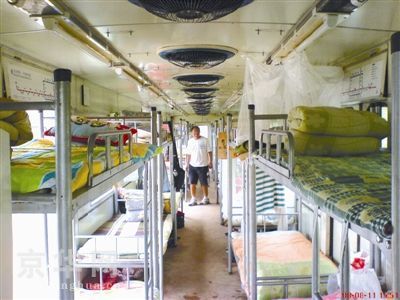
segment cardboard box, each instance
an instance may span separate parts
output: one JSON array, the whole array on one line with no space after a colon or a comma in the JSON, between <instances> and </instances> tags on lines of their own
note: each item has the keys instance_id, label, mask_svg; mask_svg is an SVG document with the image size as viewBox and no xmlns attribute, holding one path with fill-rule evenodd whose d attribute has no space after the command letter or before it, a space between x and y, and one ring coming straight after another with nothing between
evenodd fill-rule
<instances>
[{"instance_id":1,"label":"cardboard box","mask_svg":"<svg viewBox=\"0 0 400 300\"><path fill-rule=\"evenodd\" d=\"M217 142L218 148L218 159L227 159L227 136L226 132L220 132L218 135L218 144ZM234 158L233 151L232 147L231 150L231 157Z\"/></svg>"},{"instance_id":2,"label":"cardboard box","mask_svg":"<svg viewBox=\"0 0 400 300\"><path fill-rule=\"evenodd\" d=\"M221 159L227 159L227 136L226 132L220 132L218 135L218 158Z\"/></svg>"}]
</instances>

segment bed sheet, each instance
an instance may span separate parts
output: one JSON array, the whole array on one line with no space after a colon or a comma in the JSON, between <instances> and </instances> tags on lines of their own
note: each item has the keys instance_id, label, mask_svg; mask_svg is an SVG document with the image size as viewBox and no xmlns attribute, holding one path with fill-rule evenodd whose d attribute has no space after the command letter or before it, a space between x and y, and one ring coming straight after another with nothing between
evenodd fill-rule
<instances>
[{"instance_id":1,"label":"bed sheet","mask_svg":"<svg viewBox=\"0 0 400 300\"><path fill-rule=\"evenodd\" d=\"M43 140L34 140L18 147L13 148L11 164L11 176L12 192L17 193L26 193L33 192L44 189L50 189L55 188L55 149L54 144L50 141L42 139ZM71 152L72 192L86 185L89 171L87 160L87 146L72 146ZM160 149L156 146L147 144L134 144L132 148L132 155L130 156L127 150L123 152L123 162L127 162L131 158L135 164L159 153ZM95 147L94 152L93 172L95 176L106 169L105 147ZM119 164L119 151L114 147L111 152L112 161L112 165L115 166Z\"/></svg>"},{"instance_id":2,"label":"bed sheet","mask_svg":"<svg viewBox=\"0 0 400 300\"><path fill-rule=\"evenodd\" d=\"M312 270L312 244L300 232L294 231L273 231L275 232L257 233L257 277L276 276L294 276L298 275L311 276ZM247 286L244 279L244 257L243 240L242 235L237 234L233 236L232 244L243 288L247 292ZM270 299L283 298L283 287L278 285L269 287L262 286L258 287L258 299ZM320 274L324 275L337 273L337 268L331 260L321 253L320 256ZM289 297L309 297L311 294L311 285L294 285L289 287Z\"/></svg>"},{"instance_id":3,"label":"bed sheet","mask_svg":"<svg viewBox=\"0 0 400 300\"><path fill-rule=\"evenodd\" d=\"M318 205L325 208L332 214L375 232L379 236L383 238L389 238L392 232L391 217L391 157L390 153L378 153L364 156L350 156L337 158L312 156L297 156L293 179L293 184L305 194L309 197L315 200Z\"/></svg>"}]
</instances>

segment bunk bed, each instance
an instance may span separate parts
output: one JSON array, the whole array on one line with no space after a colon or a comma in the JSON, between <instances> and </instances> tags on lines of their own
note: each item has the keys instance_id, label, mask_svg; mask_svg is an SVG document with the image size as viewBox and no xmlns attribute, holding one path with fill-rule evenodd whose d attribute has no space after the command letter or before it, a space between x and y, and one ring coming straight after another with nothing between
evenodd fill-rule
<instances>
[{"instance_id":1,"label":"bunk bed","mask_svg":"<svg viewBox=\"0 0 400 300\"><path fill-rule=\"evenodd\" d=\"M54 74L56 101L24 102L16 102L4 101L0 102L0 108L7 111L36 110L56 110L56 139L55 146L37 141L15 149L14 156L17 170L19 165L29 165L29 158L33 157L43 164L54 163L44 172L38 174L35 184L23 184L22 180L28 179L26 175L17 175L14 181L15 191L12 196L12 203L13 213L57 213L59 243L58 248L61 255L74 249L72 219L76 226L79 209L92 204L101 196L110 192L115 184L139 168L145 166L145 172L149 183L146 187L151 210L148 212L150 221L145 223L144 235L146 240L144 254L141 264L144 269L145 291L145 298L153 297L156 292L162 295L162 258L163 248L159 245L163 243L163 237L159 233L163 231L162 207L163 201L161 188L163 180L163 174L162 170L163 160L160 149L171 146L170 142L162 143L160 134L157 140L157 132L161 132L162 121L160 111L157 116L156 108L152 108L151 117L152 145L147 146L143 156L135 154L135 145L132 146L132 134L129 130L97 133L90 136L87 147L71 148L70 120L70 93L71 71L64 69L56 69ZM73 268L69 260L59 259L60 299L74 299L74 289L66 288L74 286ZM95 148L96 140L100 137L104 138L105 144L103 149ZM118 150L113 150L111 146L111 139L117 136ZM175 212L174 189L171 189L171 204L173 213ZM123 147L123 140L128 135L129 147ZM40 185L49 178L45 186ZM173 178L171 169L171 181L173 187ZM148 171L150 163L152 170ZM24 189L29 185L31 189Z\"/></svg>"},{"instance_id":2,"label":"bunk bed","mask_svg":"<svg viewBox=\"0 0 400 300\"><path fill-rule=\"evenodd\" d=\"M299 197L314 209L314 227L313 244L309 248L313 247L315 253L319 253L318 234L318 213L321 211L344 224L343 236L347 237L350 229L362 237L378 245L381 251L388 254L390 246L393 229L391 221L390 200L391 183L390 178L390 154L383 152L360 156L333 157L309 156L295 156L293 135L288 131L262 130L259 152L251 156L251 166L260 168L273 178L293 191ZM309 258L314 264L312 272L312 295L319 295L320 291L319 272L323 273L324 267L324 259L312 260L313 254ZM269 119L269 115L254 115L254 106L249 105L250 128L254 128L255 120ZM277 141L287 138L288 148L286 154L279 146L273 150L271 142L273 136L277 137ZM249 169L249 205L254 194L254 176L250 178L253 171ZM348 265L348 253L342 256L341 274L349 274L343 268ZM249 218L245 221L248 232L248 243L251 243L251 222L256 221ZM261 286L265 285L264 279L257 275L255 284ZM249 275L255 271L251 269L250 259L246 259ZM343 251L348 251L348 242L346 238L342 245ZM259 236L257 233L256 246L263 247ZM258 295L262 297L262 288L258 288ZM259 255L257 251L258 268L260 266ZM242 263L244 257L239 257L238 262ZM266 251L271 247L265 246L262 251ZM297 284L293 277L291 284ZM240 246L233 250L236 254ZM346 288L346 283L342 282L342 287ZM253 133L251 143L255 142ZM253 249L248 248L250 256ZM267 144L264 150L263 144Z\"/></svg>"},{"instance_id":3,"label":"bunk bed","mask_svg":"<svg viewBox=\"0 0 400 300\"><path fill-rule=\"evenodd\" d=\"M324 153L322 157L310 152L304 152L304 148L311 138L306 141L306 145L296 145L296 151L307 155L304 156L295 155L295 142L292 132L284 130L262 130L259 140L259 152L255 147L255 120L287 119L285 115L255 115L255 105L248 105L249 133L249 155L247 166L248 191L246 197L243 242L234 242L237 246L235 252L240 254L241 244L243 243L243 254L238 259L243 271L244 286L250 299L267 298L272 294L260 295L263 285L296 284L296 278L281 278L280 274L275 278L278 283L271 282L274 278L260 276L260 247L264 247L262 253L271 247L261 245L266 242L261 240L256 232L255 167L260 168L273 178L290 189L313 210L313 221L312 244L308 246L312 263L311 278L311 294L314 299L321 299L321 275L324 271L324 259L320 257L319 232L319 212L323 212L343 224L341 247L340 282L341 295L348 295L350 288L350 272L348 230L351 230L377 247L379 255L383 253L386 258L392 259L392 290L396 293L399 286L398 240L399 236L398 225L399 173L399 123L398 119L399 105L399 52L400 36L397 32L392 38L393 95L392 110L392 153L384 152L364 151L370 147L377 150L379 143L366 145L363 138L352 138L358 142L354 147L352 139L348 139L344 146L329 138L328 147L321 147L317 140L325 139L319 135L314 136L315 140L310 143ZM283 140L288 142L286 152L281 147ZM337 151L336 155L326 156L333 150ZM276 137L276 143L273 149L271 140ZM349 156L338 157L345 152L350 153ZM361 126L371 130L375 126ZM297 136L297 141L301 144L303 140ZM347 128L349 134L354 128ZM286 289L284 296L288 296ZM319 123L325 123L319 119Z\"/></svg>"}]
</instances>

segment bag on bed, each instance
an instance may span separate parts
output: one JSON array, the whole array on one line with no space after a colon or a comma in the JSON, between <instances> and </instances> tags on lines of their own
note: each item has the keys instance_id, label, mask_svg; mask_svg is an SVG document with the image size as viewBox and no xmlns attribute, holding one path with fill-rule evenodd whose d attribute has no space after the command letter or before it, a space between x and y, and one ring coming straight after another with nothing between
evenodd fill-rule
<instances>
[{"instance_id":1,"label":"bag on bed","mask_svg":"<svg viewBox=\"0 0 400 300\"><path fill-rule=\"evenodd\" d=\"M388 122L374 113L366 111L359 111L345 108L325 107L313 107L299 106L294 108L289 112L288 119L289 128L298 131L305 133L320 135L355 137L370 137L383 138L389 135L390 128Z\"/></svg>"}]
</instances>

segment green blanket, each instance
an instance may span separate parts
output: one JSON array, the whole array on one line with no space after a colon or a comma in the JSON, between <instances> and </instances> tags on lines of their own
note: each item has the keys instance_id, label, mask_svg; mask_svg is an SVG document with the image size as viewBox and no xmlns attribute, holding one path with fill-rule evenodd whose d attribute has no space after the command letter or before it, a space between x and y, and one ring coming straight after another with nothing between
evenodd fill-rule
<instances>
[{"instance_id":1,"label":"green blanket","mask_svg":"<svg viewBox=\"0 0 400 300\"><path fill-rule=\"evenodd\" d=\"M351 156L338 158L310 156L296 157L296 165L293 180L293 184L298 188L306 195L315 200L317 204L331 212L332 214L375 232L379 237L388 238L392 235L391 214L391 157L390 153L378 153L364 156Z\"/></svg>"},{"instance_id":2,"label":"green blanket","mask_svg":"<svg viewBox=\"0 0 400 300\"><path fill-rule=\"evenodd\" d=\"M291 130L295 141L294 145L296 154L305 155L332 156L359 155L377 152L379 150L381 143L379 139L372 137L353 137L331 136L314 135L305 133L295 130Z\"/></svg>"},{"instance_id":3,"label":"green blanket","mask_svg":"<svg viewBox=\"0 0 400 300\"><path fill-rule=\"evenodd\" d=\"M290 111L288 117L289 128L295 130L310 134L323 135L355 137L372 137L383 138L389 135L389 123L385 120L374 113L343 108L325 107L314 107L298 106Z\"/></svg>"}]
</instances>

